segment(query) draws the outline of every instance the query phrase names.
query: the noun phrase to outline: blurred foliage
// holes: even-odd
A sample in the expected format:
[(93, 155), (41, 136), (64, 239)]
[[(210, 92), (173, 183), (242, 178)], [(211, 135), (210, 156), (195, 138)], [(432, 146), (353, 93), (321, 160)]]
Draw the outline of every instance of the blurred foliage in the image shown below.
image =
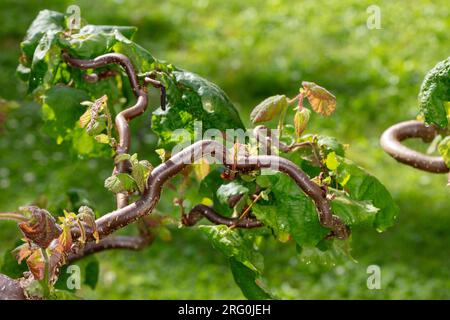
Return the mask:
[[(314, 81), (330, 90), (337, 97), (337, 111), (331, 119), (311, 118), (310, 131), (337, 136), (340, 141), (350, 144), (349, 157), (380, 178), (393, 194), (401, 209), (397, 225), (381, 236), (370, 230), (358, 229), (352, 255), (359, 263), (348, 262), (327, 270), (294, 257), (295, 244), (281, 247), (273, 242), (265, 243), (265, 275), (276, 296), (283, 298), (450, 298), (450, 263), (448, 245), (450, 241), (450, 204), (446, 177), (419, 172), (396, 163), (379, 148), (378, 139), (383, 130), (393, 123), (415, 117), (419, 111), (417, 97), (423, 77), (436, 63), (448, 57), (450, 19), (447, 1), (379, 1), (382, 29), (369, 30), (366, 25), (368, 1), (334, 0), (321, 3), (309, 1), (181, 1), (105, 1), (77, 1), (83, 18), (97, 24), (136, 25), (139, 29), (134, 39), (158, 57), (195, 72), (220, 85), (240, 110), (242, 119), (249, 125), (249, 110), (264, 98), (282, 92), (295, 96), (301, 80)], [(46, 8), (63, 12), (72, 1), (20, 1), (5, 0), (0, 3), (0, 72), (0, 125), (0, 210), (13, 210), (29, 202), (48, 203), (55, 208), (67, 200), (69, 188), (86, 189), (90, 200), (100, 212), (111, 210), (114, 204), (113, 196), (102, 188), (104, 179), (112, 173), (110, 160), (77, 160), (64, 148), (45, 136), (39, 108), (25, 97), (25, 89), (15, 76), (20, 43), (28, 26), (39, 10)], [(214, 251), (204, 237), (191, 231), (174, 229), (171, 242), (158, 242), (142, 252), (107, 252), (99, 255), (101, 274), (96, 291), (85, 289), (84, 296), (91, 298), (244, 298), (233, 282), (224, 257)], [(146, 151), (156, 144), (156, 138), (149, 132), (150, 118), (145, 116), (130, 124), (139, 137), (131, 148), (155, 164), (159, 157)], [(0, 236), (0, 256), (21, 237), (14, 224), (2, 222)], [(380, 265), (382, 273), (382, 290), (368, 290), (366, 268), (373, 264)], [(151, 97), (153, 107), (159, 104), (156, 90)], [(171, 205), (162, 203), (157, 210), (164, 212)]]

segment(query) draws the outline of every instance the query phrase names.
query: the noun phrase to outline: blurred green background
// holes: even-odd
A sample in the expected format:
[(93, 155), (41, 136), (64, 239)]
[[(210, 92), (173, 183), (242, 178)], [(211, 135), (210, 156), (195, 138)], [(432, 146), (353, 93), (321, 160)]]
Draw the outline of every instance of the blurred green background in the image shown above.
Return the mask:
[[(89, 192), (89, 198), (101, 212), (112, 210), (113, 196), (103, 189), (103, 180), (110, 175), (110, 160), (73, 161), (62, 148), (39, 132), (42, 122), (39, 107), (26, 97), (24, 87), (15, 76), (20, 41), (37, 12), (44, 8), (63, 11), (71, 4), (80, 5), (82, 17), (94, 24), (134, 25), (140, 27), (135, 40), (156, 56), (208, 78), (222, 87), (238, 107), (247, 124), (250, 109), (265, 97), (281, 92), (294, 97), (302, 80), (314, 81), (337, 95), (338, 109), (334, 116), (326, 119), (315, 118), (308, 131), (333, 135), (350, 145), (349, 156), (382, 180), (392, 193), (400, 208), (398, 224), (384, 234), (359, 229), (353, 236), (353, 255), (359, 263), (349, 262), (329, 270), (312, 265), (301, 264), (295, 255), (295, 246), (270, 243), (265, 247), (266, 265), (265, 273), (269, 285), (280, 298), (293, 299), (366, 299), (450, 299), (450, 202), (446, 176), (423, 173), (396, 163), (379, 148), (379, 135), (391, 124), (416, 117), (417, 94), (425, 72), (449, 55), (450, 35), (449, 5), (447, 1), (362, 1), (358, 0), (308, 1), (199, 0), (195, 1), (22, 1), (2, 0), (0, 4), (0, 98), (6, 99), (0, 103), (0, 211), (14, 210), (44, 194), (52, 201), (61, 197), (68, 188), (83, 188)], [(171, 242), (159, 241), (142, 252), (115, 251), (100, 254), (102, 276), (95, 292), (86, 288), (82, 294), (86, 298), (177, 299), (243, 298), (223, 257), (213, 249), (204, 237), (190, 230), (173, 229)], [(0, 257), (21, 237), (14, 224), (2, 222), (0, 228)], [(382, 290), (368, 290), (366, 268), (373, 264), (380, 265), (382, 274)], [(367, 29), (367, 7), (374, 4), (381, 8), (381, 29)], [(146, 144), (154, 144), (154, 139), (148, 132), (150, 115), (140, 123), (142, 135), (136, 149), (145, 153)]]

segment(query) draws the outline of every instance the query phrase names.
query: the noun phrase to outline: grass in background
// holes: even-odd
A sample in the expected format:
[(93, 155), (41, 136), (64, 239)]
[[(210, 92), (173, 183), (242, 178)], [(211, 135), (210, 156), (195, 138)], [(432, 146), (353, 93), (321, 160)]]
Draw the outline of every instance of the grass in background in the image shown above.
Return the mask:
[[(316, 266), (298, 263), (294, 246), (266, 243), (266, 273), (269, 284), (281, 298), (425, 298), (429, 299), (450, 298), (450, 212), (449, 189), (445, 187), (446, 177), (419, 172), (397, 163), (379, 149), (378, 139), (383, 130), (393, 123), (416, 117), (419, 86), (427, 70), (448, 56), (450, 19), (447, 1), (380, 1), (382, 30), (368, 30), (366, 9), (374, 1), (328, 1), (323, 3), (307, 1), (179, 1), (77, 1), (83, 17), (95, 24), (137, 25), (139, 29), (136, 40), (158, 57), (200, 74), (220, 85), (238, 106), (245, 123), (252, 107), (265, 97), (279, 93), (295, 96), (302, 80), (314, 81), (330, 90), (338, 97), (337, 113), (330, 119), (314, 119), (309, 131), (334, 135), (350, 146), (350, 157), (381, 179), (393, 194), (400, 208), (398, 224), (383, 235), (359, 229), (354, 235), (353, 256), (360, 262), (347, 264), (325, 271)], [(25, 99), (24, 88), (13, 75), (19, 54), (19, 44), (28, 26), (38, 11), (45, 8), (62, 11), (74, 1), (6, 1), (0, 3), (0, 98), (17, 101), (22, 107), (11, 109), (0, 137), (0, 210), (12, 210), (35, 199), (37, 195), (47, 194), (51, 201), (71, 186), (90, 190), (90, 198), (101, 211), (111, 210), (113, 202), (112, 196), (102, 189), (103, 181), (110, 173), (110, 161), (98, 160), (75, 164), (61, 149), (41, 134), (39, 108)], [(84, 292), (88, 298), (218, 298), (244, 298), (233, 282), (224, 258), (214, 250), (204, 238), (191, 230), (175, 230), (172, 242), (160, 242), (140, 253), (122, 251), (101, 253), (102, 277), (97, 290)], [(20, 236), (12, 224), (1, 223), (0, 254), (8, 249)], [(366, 268), (372, 264), (380, 265), (382, 273), (382, 290), (368, 290)], [(148, 117), (141, 122), (148, 127)], [(91, 179), (94, 171), (99, 179)]]

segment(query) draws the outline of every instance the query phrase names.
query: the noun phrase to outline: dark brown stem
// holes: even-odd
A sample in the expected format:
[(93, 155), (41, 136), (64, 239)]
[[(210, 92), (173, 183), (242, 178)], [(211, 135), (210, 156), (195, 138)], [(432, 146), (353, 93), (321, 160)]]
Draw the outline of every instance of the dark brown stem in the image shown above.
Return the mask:
[(98, 82), (100, 80), (116, 76), (117, 74), (118, 73), (113, 70), (107, 70), (99, 73), (85, 74), (84, 73), (83, 77), (87, 82), (92, 83)]
[(90, 242), (85, 245), (79, 252), (69, 254), (67, 259), (67, 263), (71, 263), (92, 254), (107, 250), (116, 249), (140, 250), (146, 247), (151, 244), (154, 240), (154, 236), (149, 234), (148, 236), (120, 236), (108, 237), (103, 239), (97, 243), (95, 242)]
[(93, 69), (103, 67), (107, 65), (113, 64), (117, 64), (121, 65), (124, 69), (129, 79), (133, 92), (137, 97), (139, 94), (140, 88), (135, 70), (130, 60), (125, 55), (117, 53), (110, 53), (102, 55), (94, 59), (90, 60), (86, 60), (78, 59), (71, 57), (66, 53), (63, 53), (63, 58), (70, 66), (75, 67), (81, 69)]
[[(113, 53), (103, 55), (91, 60), (87, 60), (75, 59), (64, 53), (63, 56), (65, 60), (70, 66), (82, 69), (86, 69), (103, 67), (110, 64), (119, 64), (124, 68), (130, 82), (133, 92), (137, 99), (135, 105), (124, 110), (117, 115), (115, 119), (116, 127), (117, 133), (118, 131), (119, 141), (116, 150), (117, 155), (129, 152), (131, 137), (128, 122), (143, 113), (147, 109), (148, 103), (148, 99), (147, 94), (139, 85), (136, 73), (132, 63), (125, 55)], [(124, 193), (118, 193), (116, 196), (117, 208), (125, 207), (128, 203), (128, 194)], [(114, 172), (117, 173), (122, 173), (127, 171), (127, 161), (121, 161), (116, 166)]]
[[(237, 164), (224, 146), (216, 141), (202, 140), (186, 148), (182, 151), (173, 156), (167, 161), (155, 168), (151, 173), (148, 179), (148, 187), (139, 200), (125, 207), (118, 209), (103, 216), (96, 221), (99, 234), (102, 238), (152, 212), (159, 200), (163, 186), (167, 181), (180, 172), (190, 164), (199, 159), (205, 156), (211, 156), (222, 162), (226, 167), (230, 168), (235, 164), (238, 171), (250, 171), (265, 168), (270, 168), (284, 173), (291, 177), (302, 190), (306, 194), (314, 201), (318, 211), (319, 220), (321, 224), (331, 229), (338, 239), (344, 239), (348, 237), (349, 233), (348, 227), (344, 225), (340, 219), (332, 214), (331, 207), (324, 191), (316, 184), (301, 170), (293, 163), (287, 159), (276, 156), (253, 156), (238, 158)], [(76, 228), (72, 229), (73, 237), (78, 238), (80, 231)]]
[(297, 143), (293, 143), (288, 145), (279, 140), (276, 136), (272, 135), (270, 128), (263, 125), (259, 125), (253, 129), (253, 134), (257, 141), (261, 143), (266, 149), (268, 155), (270, 152), (271, 146), (274, 146), (281, 151), (285, 153), (289, 153), (305, 147), (310, 147), (318, 164), (323, 172), (327, 172), (328, 171), (322, 160), (318, 146), (316, 142), (306, 141)]
[(204, 217), (215, 224), (221, 224), (226, 225), (231, 227), (233, 226), (239, 228), (252, 228), (261, 227), (263, 224), (258, 219), (246, 217), (242, 219), (236, 218), (231, 218), (225, 217), (219, 214), (212, 208), (208, 206), (202, 204), (198, 204), (192, 208), (190, 212), (182, 217), (182, 224), (186, 226), (193, 226), (200, 220)]
[(445, 173), (449, 172), (449, 168), (446, 165), (442, 157), (436, 156), (430, 156), (411, 149), (403, 145), (401, 141), (411, 138), (420, 138), (426, 141), (431, 141), (438, 133), (437, 127), (431, 126), (425, 126), (422, 122), (413, 120), (399, 123), (392, 126), (385, 131), (381, 137), (380, 142), (383, 149), (395, 159), (400, 162), (421, 170), (433, 173)]
[(166, 108), (166, 91), (165, 87), (161, 82), (154, 79), (150, 77), (145, 77), (144, 80), (144, 84), (150, 84), (154, 86), (156, 88), (160, 89), (161, 94), (160, 97), (160, 102), (162, 110), (165, 110)]
[[(139, 91), (137, 100), (135, 105), (119, 113), (115, 118), (116, 128), (119, 138), (119, 142), (116, 149), (116, 155), (124, 154), (129, 152), (131, 139), (129, 126), (128, 122), (143, 113), (147, 109), (148, 103), (148, 99), (147, 95), (144, 91), (140, 89)], [(128, 204), (128, 195), (124, 193), (118, 193), (116, 197), (117, 201), (117, 207), (122, 208)], [(120, 161), (116, 166), (115, 172), (119, 173), (127, 172), (127, 161)]]

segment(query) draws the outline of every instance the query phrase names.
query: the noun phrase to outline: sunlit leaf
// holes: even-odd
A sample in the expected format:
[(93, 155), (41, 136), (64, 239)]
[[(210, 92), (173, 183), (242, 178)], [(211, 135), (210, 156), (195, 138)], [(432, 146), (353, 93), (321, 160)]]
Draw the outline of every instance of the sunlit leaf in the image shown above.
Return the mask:
[(120, 174), (115, 174), (106, 179), (104, 184), (105, 188), (114, 193), (117, 193), (127, 191), (131, 191), (135, 189), (136, 188), (136, 184), (133, 178), (133, 177), (128, 174), (124, 173), (118, 173)]
[(447, 136), (440, 142), (438, 146), (438, 150), (440, 154), (443, 158), (448, 168), (449, 167), (450, 169), (450, 136)]
[(301, 110), (297, 110), (294, 117), (294, 122), (295, 132), (298, 139), (302, 134), (306, 128), (310, 118), (310, 110), (306, 108), (302, 108)]
[(276, 95), (266, 99), (256, 106), (252, 111), (250, 117), (251, 120), (254, 124), (262, 122), (270, 121), (282, 112), (288, 105), (288, 98), (284, 95)]
[(305, 94), (314, 111), (318, 113), (323, 115), (328, 116), (332, 114), (336, 108), (336, 97), (324, 88), (312, 82), (303, 81), (302, 84)]

